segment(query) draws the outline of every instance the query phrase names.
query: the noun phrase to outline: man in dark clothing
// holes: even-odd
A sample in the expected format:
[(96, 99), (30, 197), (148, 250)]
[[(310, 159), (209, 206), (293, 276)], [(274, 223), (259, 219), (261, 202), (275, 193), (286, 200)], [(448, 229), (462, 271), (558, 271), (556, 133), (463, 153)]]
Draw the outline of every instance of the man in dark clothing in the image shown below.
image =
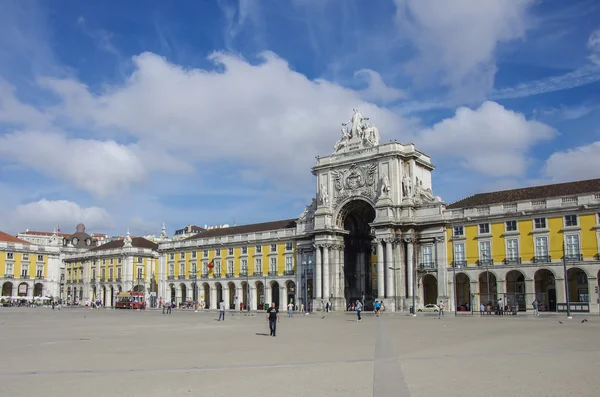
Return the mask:
[(275, 303), (271, 303), (271, 307), (267, 309), (267, 320), (269, 323), (270, 332), (270, 336), (276, 337), (276, 325), (279, 321), (279, 313), (277, 308), (275, 308)]

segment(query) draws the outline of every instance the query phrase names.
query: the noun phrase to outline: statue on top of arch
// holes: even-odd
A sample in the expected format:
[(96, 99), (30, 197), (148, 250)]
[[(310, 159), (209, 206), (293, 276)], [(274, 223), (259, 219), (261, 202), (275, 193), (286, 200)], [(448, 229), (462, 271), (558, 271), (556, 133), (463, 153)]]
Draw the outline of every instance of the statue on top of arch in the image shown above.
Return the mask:
[(354, 108), (352, 117), (348, 122), (342, 123), (341, 133), (342, 137), (334, 146), (335, 154), (352, 143), (362, 143), (362, 147), (370, 147), (379, 145), (380, 137), (377, 127), (365, 121), (370, 119), (363, 116), (357, 108)]

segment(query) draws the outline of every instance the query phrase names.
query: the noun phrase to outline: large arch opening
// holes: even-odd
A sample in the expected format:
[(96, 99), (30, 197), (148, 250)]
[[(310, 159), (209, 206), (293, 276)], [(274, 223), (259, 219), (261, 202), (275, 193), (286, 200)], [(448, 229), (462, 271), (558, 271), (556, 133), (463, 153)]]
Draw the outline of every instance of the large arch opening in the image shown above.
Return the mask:
[(223, 288), (221, 284), (222, 283), (217, 282), (216, 284), (215, 282), (216, 296), (216, 302), (218, 308), (220, 303), (223, 299)]
[(210, 298), (210, 285), (207, 283), (203, 283), (202, 288), (202, 292), (200, 295), (200, 303), (204, 302), (204, 308), (210, 308), (211, 301)]
[(539, 304), (539, 311), (545, 311), (556, 312), (556, 297), (555, 276), (549, 269), (538, 269), (534, 275), (535, 297)]
[(297, 304), (295, 297), (296, 290), (295, 283), (292, 281), (288, 281), (286, 284), (287, 297), (286, 302), (287, 304), (291, 303), (295, 305)]
[(236, 309), (236, 305), (238, 305), (238, 300), (236, 300), (237, 295), (236, 294), (236, 288), (234, 283), (230, 281), (227, 285), (229, 300), (230, 309)]
[(468, 275), (464, 273), (457, 273), (456, 276), (456, 303), (458, 311), (471, 311), (471, 300), (470, 279)]
[(270, 282), (271, 294), (271, 303), (275, 303), (275, 307), (278, 308), (280, 307), (280, 292), (279, 294), (280, 288), (279, 283), (275, 281)]
[(575, 268), (568, 269), (567, 273), (569, 290), (569, 297), (571, 303), (585, 303), (589, 302), (588, 279), (587, 275), (585, 271), (579, 268), (573, 267)]
[(422, 279), (423, 297), (423, 301), (425, 305), (430, 304), (436, 304), (437, 300), (438, 292), (438, 287), (437, 278), (431, 274), (426, 274)]
[(374, 221), (376, 213), (372, 205), (363, 200), (357, 199), (344, 205), (337, 216), (337, 226), (349, 232), (344, 237), (344, 288), (345, 308), (351, 302), (364, 299), (364, 305), (373, 302), (377, 297), (377, 279), (373, 277), (372, 248), (373, 235), (371, 233), (370, 223)]
[(34, 286), (34, 297), (39, 297), (43, 296), (43, 284), (41, 283), (36, 283)]
[(20, 297), (24, 297), (28, 295), (29, 290), (29, 286), (27, 283), (23, 282), (19, 284), (18, 289), (18, 296)]
[(257, 310), (262, 310), (264, 306), (265, 302), (265, 294), (264, 285), (261, 281), (257, 281), (255, 285), (256, 289), (256, 298)]
[(13, 286), (12, 282), (5, 282), (2, 287), (2, 296), (6, 297), (10, 297), (12, 296)]
[(506, 304), (511, 311), (515, 308), (520, 311), (526, 311), (526, 292), (525, 279), (523, 274), (518, 270), (510, 270), (506, 275), (506, 284), (507, 296)]
[(187, 288), (185, 284), (184, 283), (180, 283), (181, 298), (181, 302), (178, 303), (184, 304), (187, 303)]
[(493, 307), (493, 305), (498, 301), (497, 292), (497, 280), (496, 275), (488, 271), (484, 271), (479, 276), (479, 285), (480, 299), (479, 304), (489, 305)]

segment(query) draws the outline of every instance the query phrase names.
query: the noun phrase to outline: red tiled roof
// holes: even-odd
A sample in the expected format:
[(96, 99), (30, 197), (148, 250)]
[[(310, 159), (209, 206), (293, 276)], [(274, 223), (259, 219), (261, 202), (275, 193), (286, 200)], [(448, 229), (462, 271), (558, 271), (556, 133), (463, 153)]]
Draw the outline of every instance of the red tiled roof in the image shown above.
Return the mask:
[(11, 235), (4, 232), (0, 231), (0, 241), (15, 243), (30, 244), (29, 242), (25, 241)]
[(292, 228), (296, 228), (296, 219), (288, 219), (286, 220), (274, 221), (261, 223), (244, 225), (221, 228), (217, 228), (204, 231), (187, 238), (184, 240), (190, 240), (211, 237), (224, 236), (236, 234), (242, 234), (259, 232), (283, 229)]
[(453, 203), (447, 206), (448, 209), (469, 208), (494, 204), (550, 198), (553, 197), (570, 196), (589, 193), (600, 193), (600, 179), (593, 179), (589, 180), (584, 180), (555, 184), (538, 186), (516, 189), (492, 192), (476, 194)]

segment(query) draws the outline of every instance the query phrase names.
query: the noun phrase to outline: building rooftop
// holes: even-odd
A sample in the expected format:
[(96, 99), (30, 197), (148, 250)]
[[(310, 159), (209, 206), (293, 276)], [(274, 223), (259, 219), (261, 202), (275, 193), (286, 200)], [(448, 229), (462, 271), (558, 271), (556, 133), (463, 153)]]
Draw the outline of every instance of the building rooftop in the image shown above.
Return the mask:
[(0, 241), (12, 243), (18, 243), (27, 244), (29, 245), (30, 243), (24, 240), (22, 240), (7, 233), (0, 231)]
[[(152, 249), (156, 250), (159, 245), (146, 239), (141, 237), (132, 237), (132, 247)], [(123, 238), (118, 240), (114, 240), (96, 247), (89, 250), (92, 251), (100, 251), (105, 250), (122, 248), (124, 246), (124, 242)]]
[(589, 193), (600, 193), (600, 179), (593, 179), (589, 180), (584, 180), (562, 183), (507, 190), (476, 194), (455, 202), (447, 206), (448, 209), (468, 208), (503, 203), (542, 199), (553, 197), (570, 196)]
[(184, 240), (191, 240), (203, 238), (224, 236), (238, 234), (254, 233), (259, 232), (267, 231), (290, 228), (296, 228), (296, 219), (286, 219), (288, 220), (283, 220), (268, 222), (244, 225), (221, 228), (210, 229), (194, 235)]

